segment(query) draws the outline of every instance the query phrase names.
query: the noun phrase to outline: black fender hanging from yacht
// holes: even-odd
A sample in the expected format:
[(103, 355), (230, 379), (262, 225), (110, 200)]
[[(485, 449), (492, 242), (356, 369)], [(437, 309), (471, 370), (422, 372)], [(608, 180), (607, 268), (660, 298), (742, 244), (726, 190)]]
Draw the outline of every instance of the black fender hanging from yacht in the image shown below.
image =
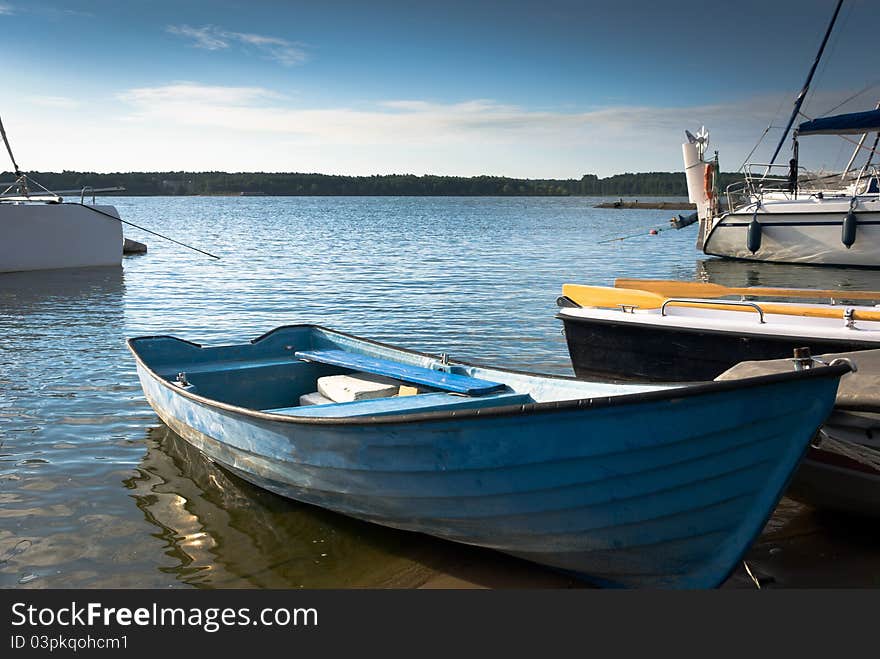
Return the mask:
[(854, 207), (857, 199), (853, 198), (850, 203), (850, 209), (842, 222), (841, 241), (847, 249), (850, 249), (856, 240), (858, 220), (854, 211)]
[(760, 249), (762, 240), (762, 227), (760, 223), (757, 219), (757, 215), (760, 205), (757, 205), (751, 221), (748, 226), (747, 235), (747, 247), (752, 254), (754, 254)]

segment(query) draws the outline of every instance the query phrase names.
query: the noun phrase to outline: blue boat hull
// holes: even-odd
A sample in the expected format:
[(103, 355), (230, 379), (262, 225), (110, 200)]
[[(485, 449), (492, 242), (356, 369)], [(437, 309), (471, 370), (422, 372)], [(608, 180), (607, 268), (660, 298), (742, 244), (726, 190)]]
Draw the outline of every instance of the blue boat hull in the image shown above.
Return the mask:
[[(761, 530), (778, 501), (815, 432), (832, 408), (841, 371), (754, 378), (742, 385), (722, 383), (600, 400), (511, 406), (498, 410), (377, 417), (354, 420), (285, 418), (236, 407), (182, 389), (160, 374), (187, 361), (178, 355), (151, 369), (136, 342), (172, 339), (136, 339), (129, 343), (138, 358), (138, 373), (148, 402), (168, 426), (214, 461), (255, 484), (282, 495), (368, 521), (497, 550), (576, 574), (596, 583), (616, 586), (697, 588), (714, 587), (724, 581)], [(204, 349), (187, 343), (188, 350), (230, 350), (234, 348)]]

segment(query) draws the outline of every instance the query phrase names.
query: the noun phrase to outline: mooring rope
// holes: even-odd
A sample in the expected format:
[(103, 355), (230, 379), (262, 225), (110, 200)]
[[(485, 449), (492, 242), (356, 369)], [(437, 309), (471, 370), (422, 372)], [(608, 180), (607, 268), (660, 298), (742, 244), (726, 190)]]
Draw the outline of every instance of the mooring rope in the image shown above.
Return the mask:
[(200, 253), (220, 261), (220, 257), (200, 249), (184, 243), (159, 233), (120, 218), (89, 205), (76, 202), (71, 202), (82, 206), (92, 211), (106, 216), (122, 223), (128, 225), (189, 249)]
[(832, 438), (825, 429), (819, 431), (821, 438), (818, 448), (836, 453), (880, 472), (880, 450), (861, 444), (849, 441), (843, 441)]

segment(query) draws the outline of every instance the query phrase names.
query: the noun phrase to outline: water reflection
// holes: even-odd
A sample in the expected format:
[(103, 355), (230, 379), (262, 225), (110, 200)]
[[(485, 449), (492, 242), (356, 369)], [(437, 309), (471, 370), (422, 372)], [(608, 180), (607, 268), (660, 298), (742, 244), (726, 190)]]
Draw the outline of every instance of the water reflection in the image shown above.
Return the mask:
[[(87, 269), (16, 273), (0, 275), (0, 409), (0, 424), (8, 423), (7, 434), (25, 428), (33, 430), (37, 436), (50, 431), (47, 422), (74, 410), (73, 406), (52, 404), (54, 400), (74, 398), (77, 391), (89, 391), (104, 384), (111, 386), (119, 382), (110, 375), (116, 372), (106, 361), (102, 349), (122, 340), (124, 286), (122, 268), (91, 268)], [(21, 447), (8, 436), (5, 445)], [(92, 376), (85, 381), (77, 375), (85, 372)]]
[[(648, 233), (658, 222), (657, 212), (593, 209), (596, 200), (581, 198), (273, 198), (128, 197), (109, 199), (130, 220), (223, 256), (216, 262), (147, 236), (149, 255), (125, 259), (122, 267), (0, 275), (0, 587), (253, 587), (421, 585), (568, 586), (571, 580), (499, 554), (384, 529), (297, 504), (256, 489), (206, 462), (162, 426), (144, 399), (124, 339), (129, 336), (170, 333), (207, 344), (245, 341), (285, 323), (314, 322), (427, 352), (448, 352), (463, 360), (569, 374), (571, 369), (554, 302), (564, 281), (609, 284), (617, 277), (694, 278), (697, 253), (689, 232)], [(712, 260), (698, 262), (699, 277), (726, 284), (880, 288), (880, 273)], [(804, 509), (782, 507), (775, 520), (781, 524)], [(639, 233), (644, 237), (599, 244), (596, 239)]]
[(880, 290), (880, 271), (867, 269), (767, 263), (711, 258), (712, 259), (697, 259), (694, 279), (732, 287), (756, 286), (856, 290)]
[(407, 587), (456, 584), (497, 586), (568, 585), (571, 579), (493, 552), (454, 545), (416, 534), (397, 531), (347, 518), (315, 507), (297, 503), (255, 487), (216, 466), (164, 425), (149, 429), (146, 454), (136, 474), (124, 482), (147, 521), (158, 530), (153, 535), (165, 542), (165, 553), (174, 564), (160, 569), (183, 583), (201, 588), (268, 587), (301, 587), (322, 588), (355, 587)]
[[(29, 407), (44, 404), (47, 398), (62, 392), (69, 393), (71, 384), (82, 384), (81, 378), (75, 377), (84, 367), (99, 379), (105, 363), (101, 349), (122, 339), (124, 286), (122, 268), (94, 268), (88, 269), (0, 274), (0, 325), (3, 335), (0, 345), (0, 379), (3, 407), (8, 409), (18, 402)], [(0, 417), (14, 422), (8, 412)]]
[[(477, 587), (586, 587), (569, 577), (491, 551), (439, 541), (425, 536), (392, 530), (291, 501), (255, 487), (215, 465), (163, 424), (147, 431), (146, 455), (134, 475), (123, 482), (168, 560), (156, 569), (180, 584), (202, 588)], [(767, 580), (766, 587), (839, 586), (856, 587), (880, 584), (877, 559), (880, 552), (863, 520), (824, 515), (785, 498), (746, 558), (753, 572)], [(725, 584), (724, 588), (754, 588), (751, 579), (740, 565)]]
[(123, 301), (125, 290), (121, 267), (0, 274), (0, 501), (0, 586), (25, 585), (29, 587), (102, 585), (115, 553), (129, 550), (124, 517), (113, 517), (122, 505), (110, 492), (118, 490), (118, 474), (140, 458), (142, 449), (125, 438), (145, 415), (141, 402), (133, 403), (137, 383), (129, 381), (120, 353), (124, 332)]
[(90, 306), (101, 305), (110, 296), (120, 296), (123, 292), (123, 268), (116, 266), (112, 267), (78, 268), (74, 269), (8, 273), (0, 274), (0, 310), (7, 312), (27, 313), (43, 304), (50, 302), (72, 303)]

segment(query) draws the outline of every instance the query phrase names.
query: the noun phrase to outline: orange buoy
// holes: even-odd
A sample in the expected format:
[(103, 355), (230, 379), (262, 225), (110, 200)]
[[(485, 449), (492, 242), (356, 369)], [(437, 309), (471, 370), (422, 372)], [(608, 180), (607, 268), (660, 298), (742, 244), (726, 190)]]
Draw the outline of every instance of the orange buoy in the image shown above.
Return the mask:
[(704, 179), (704, 191), (707, 199), (711, 202), (713, 197), (713, 163), (707, 163), (705, 168)]

